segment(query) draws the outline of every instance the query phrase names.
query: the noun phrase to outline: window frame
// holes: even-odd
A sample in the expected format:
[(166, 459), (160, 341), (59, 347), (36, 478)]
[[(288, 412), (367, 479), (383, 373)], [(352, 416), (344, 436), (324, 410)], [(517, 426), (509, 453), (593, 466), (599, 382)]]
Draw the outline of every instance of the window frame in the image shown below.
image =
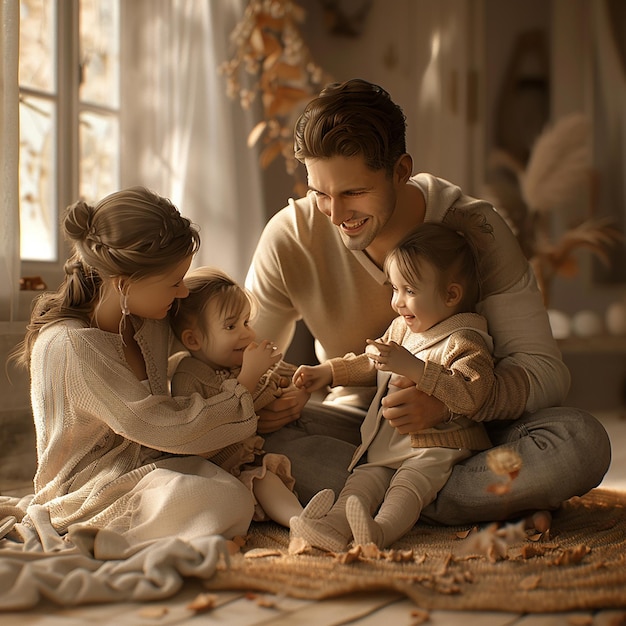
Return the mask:
[[(29, 87), (23, 88), (20, 84), (20, 92), (50, 99), (56, 103), (57, 112), (53, 154), (56, 161), (55, 196), (57, 223), (56, 261), (48, 261), (20, 259), (20, 276), (40, 276), (49, 290), (55, 290), (63, 278), (65, 262), (69, 254), (69, 247), (64, 240), (61, 229), (61, 217), (66, 207), (78, 199), (80, 186), (80, 115), (83, 110), (103, 115), (117, 116), (118, 124), (121, 119), (121, 108), (116, 110), (89, 102), (80, 103), (80, 0), (51, 0), (55, 6), (55, 36), (56, 98), (50, 98), (49, 94)], [(19, 319), (28, 318), (32, 299), (37, 293), (28, 289), (20, 292), (18, 313)], [(121, 172), (118, 164), (118, 181), (121, 177)]]

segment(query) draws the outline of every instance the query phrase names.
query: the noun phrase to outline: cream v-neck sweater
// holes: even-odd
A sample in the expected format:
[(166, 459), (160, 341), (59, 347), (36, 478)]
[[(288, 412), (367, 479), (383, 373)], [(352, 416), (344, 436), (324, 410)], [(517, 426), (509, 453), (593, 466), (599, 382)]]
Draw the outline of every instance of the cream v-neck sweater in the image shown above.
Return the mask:
[[(272, 338), (284, 352), (292, 339), (296, 321), (302, 319), (316, 339), (316, 352), (320, 361), (363, 351), (366, 339), (380, 337), (396, 315), (390, 306), (391, 294), (382, 271), (363, 252), (347, 250), (336, 227), (316, 208), (312, 199), (308, 197), (292, 201), (269, 221), (258, 243), (246, 282), (259, 301), (259, 315), (254, 324), (260, 336)], [(493, 242), (480, 259), (484, 298), (476, 310), (487, 318), (490, 333), (494, 340), (497, 378), (496, 402), (488, 412), (492, 419), (508, 419), (518, 417), (520, 413), (506, 408), (506, 396), (528, 391), (526, 409), (531, 410), (561, 404), (567, 394), (570, 378), (550, 329), (549, 321), (532, 271), (509, 227), (489, 203), (464, 195), (458, 186), (428, 174), (418, 174), (408, 181), (422, 192), (426, 205), (425, 221), (444, 221), (449, 209), (479, 211), (493, 227)]]

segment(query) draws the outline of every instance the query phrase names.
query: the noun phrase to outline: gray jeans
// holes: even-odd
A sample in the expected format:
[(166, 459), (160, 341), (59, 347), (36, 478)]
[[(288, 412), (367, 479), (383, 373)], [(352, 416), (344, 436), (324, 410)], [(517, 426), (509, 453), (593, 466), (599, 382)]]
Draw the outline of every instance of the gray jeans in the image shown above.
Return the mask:
[[(553, 510), (570, 497), (582, 495), (598, 485), (609, 468), (611, 454), (609, 438), (603, 426), (589, 413), (570, 407), (555, 407), (525, 414), (517, 420), (484, 422), (494, 447), (506, 445), (516, 451), (522, 459), (522, 468), (507, 494), (494, 494), (489, 488), (497, 479), (486, 463), (486, 452), (480, 452), (455, 466), (449, 479), (433, 503), (424, 509), (420, 519), (428, 523), (452, 525), (505, 520), (519, 517), (538, 510)], [(330, 405), (309, 401), (298, 421), (264, 437), (266, 451), (283, 453), (291, 460), (298, 496), (304, 505), (320, 489), (330, 488), (339, 494), (348, 476), (347, 468), (360, 440), (360, 425), (365, 415), (363, 411), (346, 406)]]

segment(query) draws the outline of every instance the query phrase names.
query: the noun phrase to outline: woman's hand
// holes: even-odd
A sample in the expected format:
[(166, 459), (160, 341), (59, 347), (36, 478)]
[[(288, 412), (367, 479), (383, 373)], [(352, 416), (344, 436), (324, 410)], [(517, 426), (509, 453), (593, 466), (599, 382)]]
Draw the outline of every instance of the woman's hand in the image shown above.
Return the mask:
[(410, 379), (403, 377), (394, 377), (393, 385), (400, 390), (389, 393), (382, 399), (383, 417), (402, 434), (408, 434), (436, 426), (448, 419), (449, 413), (446, 405), (436, 398), (417, 389), (414, 383)]
[(287, 425), (299, 419), (302, 410), (311, 395), (306, 390), (297, 388), (288, 381), (288, 379), (283, 379), (286, 385), (280, 397), (274, 400), (264, 408), (256, 412), (259, 417), (257, 429), (259, 434), (266, 434), (274, 432)]

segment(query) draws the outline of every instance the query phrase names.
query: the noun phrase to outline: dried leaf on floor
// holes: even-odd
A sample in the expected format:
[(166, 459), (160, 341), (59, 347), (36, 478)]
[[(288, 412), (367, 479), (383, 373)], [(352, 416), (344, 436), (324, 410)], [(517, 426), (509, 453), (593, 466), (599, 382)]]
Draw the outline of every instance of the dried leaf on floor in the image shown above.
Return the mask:
[(416, 609), (411, 611), (410, 615), (411, 619), (410, 626), (419, 626), (430, 621), (430, 616), (429, 612), (421, 609)]
[(216, 605), (218, 598), (216, 595), (208, 593), (199, 593), (190, 603), (186, 605), (186, 608), (193, 611), (197, 613), (205, 612), (211, 610), (216, 607)]
[(475, 526), (470, 529), (468, 529), (455, 533), (456, 537), (460, 539), (466, 539), (469, 535), (473, 533), (478, 532), (478, 527)]
[(565, 549), (552, 563), (556, 565), (570, 565), (579, 563), (592, 550), (589, 546), (581, 544), (574, 547)]
[(459, 557), (482, 556), (486, 557), (489, 561), (493, 562), (507, 558), (507, 554), (509, 547), (525, 539), (526, 535), (523, 526), (523, 521), (515, 524), (508, 524), (502, 527), (494, 523), (475, 533), (470, 533), (466, 539), (456, 546), (455, 552)]
[(348, 551), (340, 553), (333, 553), (333, 557), (338, 563), (345, 564), (349, 564), (357, 561), (361, 558), (362, 549), (360, 545), (356, 545)]
[(249, 559), (256, 558), (264, 558), (269, 557), (282, 556), (282, 552), (276, 549), (262, 548), (256, 548), (245, 552), (244, 557)]
[(412, 549), (402, 550), (395, 550), (391, 549), (384, 553), (384, 557), (387, 561), (396, 562), (414, 562), (414, 552)]
[(163, 617), (168, 614), (169, 610), (166, 606), (149, 606), (143, 608), (138, 611), (138, 615), (142, 618), (149, 619), (158, 619)]
[(538, 588), (541, 578), (539, 575), (532, 575), (526, 577), (520, 581), (519, 588), (525, 591), (529, 591)]
[(291, 555), (307, 554), (311, 553), (312, 548), (311, 547), (306, 540), (300, 537), (294, 537), (290, 539), (288, 549), (288, 553)]

